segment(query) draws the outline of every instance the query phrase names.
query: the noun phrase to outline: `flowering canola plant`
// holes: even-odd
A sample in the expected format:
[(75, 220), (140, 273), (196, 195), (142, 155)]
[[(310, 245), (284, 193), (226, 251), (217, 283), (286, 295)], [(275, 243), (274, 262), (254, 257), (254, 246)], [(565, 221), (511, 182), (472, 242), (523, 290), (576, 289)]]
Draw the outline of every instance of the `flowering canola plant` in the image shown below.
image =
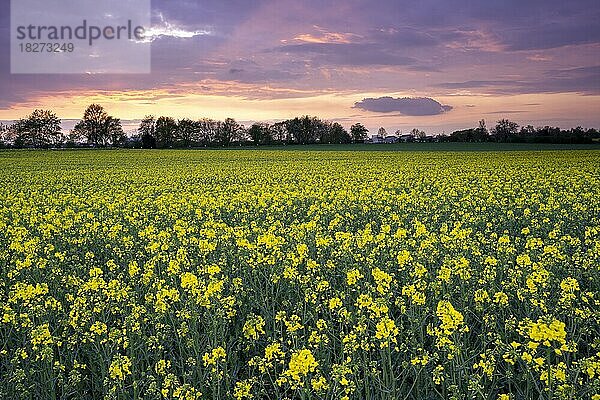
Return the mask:
[(459, 399), (600, 399), (600, 151), (461, 153), (426, 152), (246, 151), (137, 151), (0, 152), (0, 398), (13, 399)]

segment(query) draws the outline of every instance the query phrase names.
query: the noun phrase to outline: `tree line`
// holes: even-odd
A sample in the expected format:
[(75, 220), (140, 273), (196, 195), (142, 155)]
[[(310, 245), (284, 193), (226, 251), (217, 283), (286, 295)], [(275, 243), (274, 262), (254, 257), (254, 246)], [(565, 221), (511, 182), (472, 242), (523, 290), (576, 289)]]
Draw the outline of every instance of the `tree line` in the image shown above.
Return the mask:
[(588, 144), (600, 141), (600, 132), (594, 128), (585, 129), (581, 127), (569, 129), (564, 129), (549, 126), (535, 127), (528, 125), (520, 127), (518, 124), (507, 119), (500, 119), (492, 129), (487, 128), (485, 120), (480, 120), (479, 127), (456, 131), (448, 136), (444, 136), (440, 141), (457, 142), (491, 142), (514, 143), (545, 143), (568, 144)]
[(110, 116), (101, 105), (92, 104), (85, 111), (81, 120), (66, 135), (61, 128), (61, 120), (50, 110), (36, 110), (30, 115), (17, 121), (9, 126), (0, 125), (0, 141), (6, 146), (21, 148), (76, 147), (80, 146), (105, 147), (180, 148), (223, 146), (294, 144), (312, 144), (321, 143), (340, 144), (364, 142), (369, 131), (360, 123), (354, 124), (349, 133), (341, 124), (307, 116), (299, 117), (271, 124), (265, 123), (254, 123), (248, 129), (230, 117), (222, 121), (206, 118), (195, 120), (186, 118), (178, 120), (164, 116), (157, 117), (147, 116), (142, 120), (136, 134), (129, 137), (124, 133), (120, 119)]
[(249, 127), (245, 127), (230, 117), (222, 121), (206, 118), (198, 120), (182, 119), (177, 121), (173, 118), (163, 116), (156, 118), (152, 116), (147, 116), (141, 121), (136, 138), (143, 148), (177, 148), (221, 146), (293, 144), (314, 144), (319, 143), (340, 144), (364, 142), (369, 131), (360, 123), (353, 125), (349, 133), (340, 123), (322, 120), (316, 117), (303, 116), (271, 124), (262, 122), (253, 124)]
[(128, 139), (122, 128), (120, 119), (108, 115), (102, 106), (93, 103), (85, 111), (83, 117), (68, 134), (64, 133), (61, 126), (61, 120), (51, 110), (35, 110), (28, 116), (18, 120), (11, 125), (7, 126), (0, 124), (0, 143), (6, 146), (21, 148), (75, 147), (82, 142), (97, 147), (119, 147), (127, 143)]
[[(195, 120), (186, 118), (177, 120), (166, 116), (147, 116), (142, 120), (136, 133), (130, 137), (125, 134), (120, 119), (111, 116), (99, 104), (92, 104), (85, 111), (81, 120), (66, 134), (61, 128), (61, 120), (51, 110), (35, 110), (28, 116), (8, 125), (0, 124), (0, 146), (20, 148), (93, 147), (168, 148), (221, 147), (252, 145), (301, 144), (337, 144), (364, 143), (369, 131), (364, 125), (357, 123), (352, 126), (349, 132), (339, 123), (308, 116), (298, 117), (275, 123), (257, 122), (246, 128), (230, 117), (222, 121), (206, 118)], [(423, 130), (414, 129), (407, 135), (402, 135), (406, 141), (477, 142), (589, 143), (600, 140), (600, 133), (595, 129), (584, 129), (579, 127), (568, 130), (546, 126), (535, 128), (530, 125), (521, 127), (516, 123), (502, 118), (492, 129), (488, 129), (484, 120), (480, 121), (478, 127), (454, 132), (449, 135), (428, 136)], [(385, 129), (380, 127), (378, 135), (387, 136)]]

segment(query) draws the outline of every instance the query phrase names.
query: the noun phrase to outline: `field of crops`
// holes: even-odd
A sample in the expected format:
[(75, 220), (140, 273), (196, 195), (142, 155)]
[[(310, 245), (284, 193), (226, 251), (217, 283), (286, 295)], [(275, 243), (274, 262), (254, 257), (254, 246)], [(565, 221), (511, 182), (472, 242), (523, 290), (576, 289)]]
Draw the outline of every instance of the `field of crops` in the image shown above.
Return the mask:
[(409, 152), (225, 151), (154, 151), (0, 152), (0, 398), (55, 399), (483, 399), (600, 399), (600, 151), (512, 152)]

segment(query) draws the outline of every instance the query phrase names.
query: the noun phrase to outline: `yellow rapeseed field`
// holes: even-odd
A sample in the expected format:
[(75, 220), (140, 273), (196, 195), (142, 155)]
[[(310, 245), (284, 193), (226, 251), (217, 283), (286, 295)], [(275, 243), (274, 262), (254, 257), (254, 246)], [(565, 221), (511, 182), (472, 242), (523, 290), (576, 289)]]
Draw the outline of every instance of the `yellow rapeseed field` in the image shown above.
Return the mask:
[(221, 150), (217, 151), (116, 151), (0, 152), (0, 399), (365, 399), (600, 399), (600, 151), (583, 151), (479, 153)]

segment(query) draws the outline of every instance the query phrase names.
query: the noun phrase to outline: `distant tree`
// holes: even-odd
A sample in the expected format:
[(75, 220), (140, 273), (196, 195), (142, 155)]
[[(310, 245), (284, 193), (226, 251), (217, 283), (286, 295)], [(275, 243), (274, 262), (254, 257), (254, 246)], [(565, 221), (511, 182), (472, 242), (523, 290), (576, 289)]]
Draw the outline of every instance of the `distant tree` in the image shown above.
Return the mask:
[(310, 118), (304, 118), (303, 122), (304, 124), (304, 129), (307, 133), (309, 140), (307, 143), (315, 143), (326, 138), (331, 138), (327, 142), (332, 141), (333, 143), (336, 139), (330, 135), (334, 134), (333, 130), (333, 126), (330, 122), (322, 120), (317, 117), (312, 117)]
[(503, 119), (498, 121), (495, 127), (492, 131), (492, 133), (498, 141), (508, 141), (510, 137), (516, 135), (518, 132), (519, 125), (518, 124), (507, 119)]
[(265, 124), (265, 130), (263, 139), (264, 143), (268, 145), (272, 145), (275, 141), (274, 136), (274, 132), (271, 125), (269, 124)]
[(108, 115), (102, 106), (96, 104), (92, 104), (85, 110), (83, 119), (76, 124), (70, 135), (69, 141), (72, 142), (85, 138), (87, 142), (96, 146), (118, 146), (124, 143), (126, 139), (126, 135), (123, 131), (120, 119)]
[(0, 122), (0, 142), (2, 142), (4, 144), (7, 138), (8, 126)]
[(85, 138), (87, 142), (95, 146), (104, 146), (108, 144), (110, 140), (108, 130), (107, 120), (109, 116), (101, 105), (96, 104), (92, 104), (85, 110), (83, 119), (76, 124), (73, 130), (75, 136)]
[(288, 131), (290, 137), (290, 141), (298, 144), (302, 144), (304, 136), (302, 132), (302, 124), (300, 118), (296, 117), (296, 118), (285, 121), (286, 127), (287, 133)]
[(483, 133), (488, 133), (488, 131), (485, 119), (481, 119), (478, 124), (479, 124), (477, 129), (481, 131)]
[(325, 133), (325, 131), (329, 129), (328, 125), (323, 121), (316, 117), (303, 116), (305, 117), (291, 119), (286, 121), (286, 128), (291, 140), (295, 143), (300, 144), (309, 144), (316, 143), (318, 139), (322, 138)]
[(83, 138), (82, 139), (81, 133), (72, 128), (66, 136), (65, 147), (70, 148), (74, 148), (80, 145)]
[(106, 137), (108, 137), (108, 141), (111, 146), (115, 147), (123, 145), (127, 141), (127, 137), (122, 129), (122, 125), (120, 119), (108, 116), (105, 122)]
[(483, 141), (487, 141), (489, 138), (489, 132), (486, 125), (486, 121), (482, 118), (479, 122), (479, 126), (475, 129), (474, 136), (474, 141), (483, 142)]
[(594, 128), (589, 128), (586, 132), (586, 136), (590, 138), (590, 140), (599, 139), (600, 139), (600, 131)]
[(418, 140), (420, 141), (425, 139), (426, 137), (426, 133), (423, 131), (416, 128), (415, 128), (411, 130), (411, 133), (410, 133), (413, 138), (413, 139)]
[(20, 119), (13, 124), (10, 129), (10, 134), (14, 139), (15, 146), (20, 147), (46, 147), (50, 145), (59, 145), (62, 141), (61, 121), (52, 111), (36, 109), (30, 115), (23, 119)]
[(198, 121), (199, 131), (199, 144), (204, 146), (215, 145), (217, 141), (217, 136), (220, 125), (221, 124), (217, 121), (211, 119), (205, 118)]
[(341, 124), (336, 122), (332, 124), (326, 124), (324, 129), (321, 130), (320, 143), (342, 144), (351, 143), (351, 137)]
[(241, 145), (246, 144), (248, 144), (249, 141), (248, 130), (244, 125), (240, 124), (239, 123), (239, 128), (236, 132), (234, 136), (234, 143)]
[(156, 146), (159, 148), (167, 148), (172, 147), (175, 141), (178, 129), (176, 121), (173, 118), (161, 116), (156, 120), (155, 127)]
[(248, 131), (250, 138), (254, 145), (258, 145), (262, 143), (263, 137), (263, 128), (262, 124), (258, 123), (253, 123), (255, 124), (252, 124)]
[(199, 142), (200, 132), (200, 122), (194, 121), (186, 118), (180, 120), (177, 124), (177, 131), (176, 136), (177, 140), (181, 146), (185, 147), (189, 147), (195, 142)]
[(248, 134), (252, 142), (256, 145), (263, 144), (268, 145), (273, 143), (273, 135), (269, 124), (261, 123), (254, 123), (248, 130)]
[(0, 147), (4, 147), (7, 146), (9, 140), (9, 136), (8, 131), (9, 133), (9, 128), (6, 124), (0, 123)]
[(543, 126), (545, 127), (541, 127), (537, 128), (536, 132), (538, 136), (551, 137), (555, 137), (559, 136), (561, 131), (559, 127)]
[(523, 126), (520, 131), (519, 134), (523, 136), (528, 136), (535, 135), (536, 133), (536, 129), (531, 125), (526, 125), (528, 126)]
[(226, 120), (218, 125), (217, 132), (217, 141), (219, 145), (227, 147), (233, 143), (239, 141), (242, 135), (243, 127), (239, 124), (232, 118), (227, 118)]
[(357, 124), (352, 125), (350, 130), (353, 143), (357, 143), (364, 142), (364, 141), (367, 137), (369, 131), (368, 130), (365, 126), (360, 123), (355, 123)]
[(142, 144), (143, 148), (156, 148), (155, 123), (155, 119), (153, 115), (149, 115), (144, 117), (140, 123), (138, 130)]
[(385, 128), (381, 127), (380, 127), (378, 131), (378, 135), (384, 137), (388, 136), (387, 135), (387, 132)]
[(156, 140), (154, 136), (148, 135), (142, 135), (141, 138), (142, 148), (147, 149), (155, 149), (156, 147)]
[(279, 122), (272, 125), (270, 127), (271, 136), (276, 143), (286, 143), (290, 141), (290, 136), (285, 121)]
[(483, 142), (489, 140), (489, 133), (487, 129), (485, 120), (480, 120), (477, 128), (474, 128), (456, 131), (451, 134), (448, 141), (459, 142)]
[(476, 129), (470, 128), (468, 129), (460, 130), (452, 132), (449, 137), (447, 141), (456, 142), (475, 142), (476, 140), (477, 135), (476, 133)]

